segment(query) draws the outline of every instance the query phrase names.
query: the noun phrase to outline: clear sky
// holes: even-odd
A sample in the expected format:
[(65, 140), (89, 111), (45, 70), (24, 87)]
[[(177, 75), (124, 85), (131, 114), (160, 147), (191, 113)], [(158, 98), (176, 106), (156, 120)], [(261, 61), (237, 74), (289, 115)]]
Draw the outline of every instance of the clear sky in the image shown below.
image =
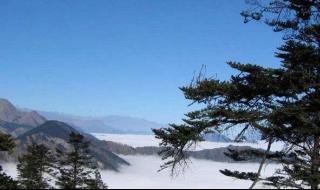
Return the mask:
[(0, 0), (0, 97), (5, 98), (22, 107), (82, 115), (100, 116), (105, 115), (123, 115), (139, 117), (163, 123), (177, 122), (186, 111), (191, 109), (178, 87), (189, 84), (195, 72), (200, 70), (202, 65), (207, 65), (207, 73), (221, 79), (226, 79), (234, 72), (224, 63), (230, 60), (255, 63), (270, 67), (279, 65), (278, 60), (273, 57), (273, 53), (280, 44), (281, 34), (272, 32), (271, 28), (261, 23), (244, 24), (240, 12), (247, 7), (244, 0), (107, 0), (27, 0)]

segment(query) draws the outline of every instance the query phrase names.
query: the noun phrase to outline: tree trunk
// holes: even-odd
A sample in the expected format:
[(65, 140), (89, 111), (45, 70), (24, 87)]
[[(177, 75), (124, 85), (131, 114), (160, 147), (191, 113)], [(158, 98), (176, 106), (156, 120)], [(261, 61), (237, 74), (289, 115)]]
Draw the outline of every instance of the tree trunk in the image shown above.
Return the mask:
[(317, 179), (319, 175), (320, 159), (320, 136), (315, 136), (314, 141), (314, 147), (312, 160), (312, 164), (311, 169), (312, 179), (310, 183), (312, 189), (318, 189), (319, 187), (319, 183)]
[(263, 166), (265, 163), (267, 159), (267, 154), (269, 154), (273, 141), (271, 138), (268, 143), (268, 145), (267, 149), (264, 154), (263, 158), (261, 162), (257, 173), (257, 177), (256, 179), (250, 187), (249, 189), (253, 189), (260, 179), (261, 173)]

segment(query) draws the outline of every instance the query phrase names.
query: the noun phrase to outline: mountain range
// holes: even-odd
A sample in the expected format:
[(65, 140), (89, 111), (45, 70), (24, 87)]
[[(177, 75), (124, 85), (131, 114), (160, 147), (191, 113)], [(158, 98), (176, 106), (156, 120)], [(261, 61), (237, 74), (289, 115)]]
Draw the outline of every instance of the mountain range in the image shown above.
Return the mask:
[(34, 111), (26, 112), (28, 111), (22, 111), (18, 109), (11, 103), (7, 100), (3, 99), (0, 99), (0, 131), (4, 132), (5, 133), (9, 133), (14, 136), (16, 137), (35, 127), (40, 125), (44, 123), (46, 120), (43, 116)]
[(90, 117), (78, 116), (67, 114), (51, 112), (39, 111), (39, 113), (48, 119), (53, 120), (57, 120), (62, 121), (71, 125), (79, 128), (85, 132), (92, 133), (102, 133), (125, 134), (141, 134), (148, 135), (152, 134), (152, 128), (160, 128), (165, 126), (165, 125), (143, 119), (139, 118), (124, 116), (119, 116), (113, 115), (102, 117)]
[(42, 144), (46, 145), (50, 150), (55, 151), (58, 149), (62, 151), (70, 151), (70, 147), (67, 142), (71, 132), (82, 134), (86, 140), (90, 142), (90, 154), (93, 156), (94, 160), (99, 167), (116, 171), (122, 165), (129, 165), (129, 163), (112, 152), (108, 148), (105, 141), (98, 140), (98, 139), (91, 135), (78, 130), (71, 126), (63, 122), (59, 121), (48, 120), (37, 112), (33, 111), (22, 111), (9, 102), (8, 100), (0, 99), (0, 132), (10, 134), (15, 137), (17, 145), (12, 154), (8, 154), (0, 151), (0, 160), (15, 161), (22, 155), (26, 153), (27, 148), (31, 143)]
[[(57, 120), (62, 121), (71, 125), (78, 129), (88, 133), (98, 133), (121, 134), (126, 134), (149, 135), (153, 135), (152, 129), (156, 129), (168, 126), (166, 125), (154, 122), (139, 118), (124, 116), (119, 116), (113, 115), (102, 117), (89, 117), (77, 116), (66, 114), (51, 112), (38, 111), (42, 115), (51, 120)], [(208, 134), (203, 138), (207, 141), (216, 142), (233, 142), (230, 138), (220, 134)]]
[(107, 148), (105, 142), (97, 139), (91, 135), (84, 133), (78, 131), (67, 124), (59, 121), (54, 121), (50, 120), (52, 121), (47, 121), (43, 124), (29, 131), (18, 137), (18, 151), (19, 155), (24, 153), (26, 149), (28, 144), (32, 142), (39, 144), (44, 144), (53, 150), (56, 148), (64, 152), (70, 151), (70, 148), (67, 143), (70, 133), (80, 133), (84, 136), (86, 140), (90, 142), (90, 152), (93, 157), (94, 161), (96, 161), (97, 165), (102, 168), (109, 169), (117, 171), (120, 165), (129, 165), (129, 163), (124, 160), (113, 153)]
[[(252, 163), (261, 162), (261, 156), (259, 156), (259, 154), (261, 155), (266, 151), (262, 149), (256, 149), (249, 146), (238, 146), (230, 145), (226, 147), (215, 148), (211, 149), (207, 149), (196, 151), (187, 151), (186, 150), (185, 155), (191, 158), (214, 161), (215, 162), (220, 162), (237, 163), (240, 161), (236, 161), (225, 154), (230, 152), (228, 151), (230, 150), (243, 151), (255, 151), (255, 154), (249, 155), (246, 156), (246, 160), (241, 162), (250, 162)], [(159, 152), (161, 152), (164, 148), (152, 146), (138, 147), (135, 148), (128, 145), (124, 145), (120, 143), (116, 143), (111, 141), (106, 141), (106, 145), (110, 151), (114, 152), (118, 155), (132, 155), (155, 156), (159, 156)]]
[(7, 122), (24, 125), (27, 125), (35, 127), (39, 125), (44, 123), (46, 120), (46, 119), (35, 111), (26, 112), (16, 108), (14, 105), (7, 100), (5, 99), (0, 99), (0, 120)]
[[(52, 120), (61, 121), (66, 123), (79, 131), (87, 133), (98, 133), (123, 134), (153, 135), (152, 129), (167, 127), (167, 125), (139, 118), (124, 116), (111, 115), (102, 117), (95, 117), (79, 116), (68, 114), (54, 112), (42, 111), (35, 111), (28, 109), (18, 109), (6, 99), (0, 99), (0, 122), (3, 122), (0, 126), (0, 131), (10, 133), (15, 136), (19, 136), (31, 128), (43, 124), (47, 120)], [(205, 141), (218, 142), (232, 142), (232, 140), (227, 136), (217, 133), (204, 135)], [(246, 136), (248, 142), (255, 142), (260, 139), (260, 135), (255, 132), (250, 132), (250, 134)]]
[[(167, 127), (167, 125), (139, 118), (126, 116), (122, 116), (112, 115), (101, 117), (93, 117), (79, 116), (68, 114), (54, 112), (42, 111), (34, 111), (26, 108), (22, 109), (18, 109), (7, 100), (3, 99), (0, 99), (0, 121), (7, 122), (9, 123), (0, 125), (0, 131), (9, 132), (14, 136), (18, 136), (22, 134), (31, 128), (38, 125), (42, 124), (47, 120), (52, 120), (61, 121), (66, 123), (79, 131), (87, 133), (98, 133), (121, 134), (129, 134), (148, 135), (152, 135), (152, 129)], [(219, 134), (207, 134), (204, 139), (207, 141), (216, 142), (230, 142), (233, 141), (226, 136)]]
[[(92, 117), (86, 117), (76, 116), (51, 112), (35, 111), (31, 111), (27, 109), (19, 109), (7, 100), (0, 98), (0, 132), (10, 134), (16, 138), (16, 147), (11, 155), (0, 151), (0, 160), (13, 161), (17, 161), (20, 156), (26, 153), (27, 147), (32, 143), (43, 144), (53, 151), (60, 150), (66, 152), (70, 151), (70, 147), (68, 143), (69, 134), (72, 132), (82, 134), (86, 140), (90, 142), (90, 153), (99, 168), (109, 169), (115, 171), (119, 171), (119, 167), (130, 165), (127, 161), (117, 155), (157, 155), (161, 148), (159, 147), (140, 147), (134, 148), (128, 145), (121, 144), (116, 142), (100, 140), (88, 133), (110, 133), (151, 134), (151, 128), (157, 128), (164, 127), (164, 125), (142, 119), (120, 116)], [(226, 147), (209, 150), (193, 151), (185, 152), (188, 156), (199, 159), (204, 159), (221, 162), (233, 162), (224, 153), (230, 149), (250, 149), (250, 147)], [(232, 142), (229, 138), (223, 135), (215, 134), (210, 134), (205, 136), (205, 140), (217, 142)], [(260, 160), (254, 156), (251, 161), (255, 162)], [(257, 150), (261, 152), (262, 150)]]

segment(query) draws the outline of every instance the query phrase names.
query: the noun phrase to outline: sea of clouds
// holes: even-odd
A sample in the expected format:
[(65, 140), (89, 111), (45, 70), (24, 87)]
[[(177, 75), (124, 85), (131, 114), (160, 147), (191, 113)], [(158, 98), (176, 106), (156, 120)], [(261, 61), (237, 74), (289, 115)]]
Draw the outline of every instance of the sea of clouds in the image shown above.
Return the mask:
[[(158, 156), (120, 156), (129, 162), (132, 166), (124, 166), (120, 168), (120, 172), (116, 172), (105, 170), (101, 170), (102, 177), (105, 183), (112, 189), (119, 189), (123, 188), (134, 189), (162, 188), (167, 189), (175, 189), (214, 188), (230, 188), (234, 189), (245, 188), (249, 188), (252, 182), (228, 177), (220, 173), (219, 170), (225, 169), (252, 172), (256, 172), (259, 166), (259, 163), (227, 163), (193, 159), (186, 170), (178, 176), (171, 177), (169, 169), (158, 173), (160, 166), (164, 161)], [(150, 146), (158, 146), (159, 141), (154, 138), (154, 136), (138, 135), (122, 135), (100, 134), (93, 134), (101, 140), (108, 140), (125, 144), (135, 147)], [(227, 147), (231, 143), (202, 142), (194, 149), (199, 150), (209, 148)], [(6, 173), (13, 177), (17, 177), (16, 164), (12, 163), (4, 163), (6, 164), (1, 164)], [(272, 175), (275, 170), (280, 167), (280, 165), (274, 164), (268, 164), (263, 169), (263, 176)], [(248, 146), (248, 145), (257, 148), (265, 148), (266, 144), (263, 142), (255, 144), (239, 144), (233, 143), (233, 145)], [(279, 144), (273, 147), (274, 150), (280, 149), (282, 146)], [(261, 183), (257, 187), (264, 187)]]
[[(101, 170), (102, 177), (104, 181), (109, 187), (111, 189), (123, 189), (121, 188), (136, 189), (161, 188), (166, 189), (181, 189), (216, 188), (230, 188), (235, 189), (242, 188), (249, 188), (252, 182), (243, 180), (240, 180), (224, 176), (218, 171), (221, 169), (225, 169), (247, 171), (256, 171), (258, 167), (258, 163), (242, 163), (236, 164), (232, 163), (224, 163), (193, 159), (187, 169), (177, 177), (171, 177), (169, 169), (158, 173), (158, 170), (163, 162), (159, 157), (153, 156), (121, 156), (132, 164), (128, 166), (120, 168), (120, 172), (116, 172), (105, 170)], [(12, 163), (7, 163), (3, 165), (5, 172), (14, 177), (17, 177), (16, 165)], [(279, 166), (274, 164), (268, 164), (263, 170), (263, 175), (271, 175)], [(257, 187), (263, 187), (261, 184)]]
[[(169, 170), (158, 172), (159, 167), (163, 162), (159, 157), (151, 156), (125, 156), (124, 158), (129, 161), (132, 165), (121, 169), (120, 173), (106, 171), (102, 171), (102, 175), (105, 182), (112, 188), (121, 189), (119, 188), (140, 189), (156, 188), (169, 189), (204, 189), (202, 188), (236, 189), (249, 188), (252, 182), (250, 181), (236, 179), (225, 176), (218, 171), (224, 169), (247, 171), (256, 172), (259, 166), (257, 163), (253, 164), (248, 163), (244, 164), (239, 164), (223, 163), (193, 159), (192, 162), (184, 172), (178, 176), (171, 178)], [(270, 164), (263, 168), (263, 175), (271, 175), (279, 166), (274, 164)], [(264, 187), (260, 183), (258, 187)]]

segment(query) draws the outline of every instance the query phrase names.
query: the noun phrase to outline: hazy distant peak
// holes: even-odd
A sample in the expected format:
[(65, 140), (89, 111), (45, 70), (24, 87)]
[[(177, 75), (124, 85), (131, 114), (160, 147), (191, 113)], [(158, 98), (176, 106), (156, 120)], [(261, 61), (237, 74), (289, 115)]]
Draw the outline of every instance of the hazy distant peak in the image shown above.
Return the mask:
[(8, 100), (4, 99), (0, 99), (0, 112), (3, 112), (1, 113), (8, 115), (6, 116), (10, 117), (10, 114), (13, 113), (17, 112), (17, 110), (12, 103), (11, 104)]
[(156, 123), (158, 122), (149, 121), (145, 119), (128, 116), (111, 115), (102, 117), (93, 117), (79, 116), (67, 114), (51, 112), (44, 112), (40, 111), (40, 113), (48, 119), (53, 120), (58, 120), (78, 127), (84, 131), (90, 133), (105, 133), (128, 134), (152, 134), (152, 128), (160, 128), (166, 125)]
[(36, 127), (37, 126), (44, 123), (46, 120), (45, 118), (35, 111), (31, 111), (29, 112), (25, 111), (21, 111), (21, 110), (16, 108), (11, 102), (7, 100), (2, 98), (1, 100), (0, 98), (0, 120), (12, 123), (19, 124), (27, 125)]
[(1, 98), (0, 99), (0, 104), (11, 104), (12, 105), (7, 99)]

